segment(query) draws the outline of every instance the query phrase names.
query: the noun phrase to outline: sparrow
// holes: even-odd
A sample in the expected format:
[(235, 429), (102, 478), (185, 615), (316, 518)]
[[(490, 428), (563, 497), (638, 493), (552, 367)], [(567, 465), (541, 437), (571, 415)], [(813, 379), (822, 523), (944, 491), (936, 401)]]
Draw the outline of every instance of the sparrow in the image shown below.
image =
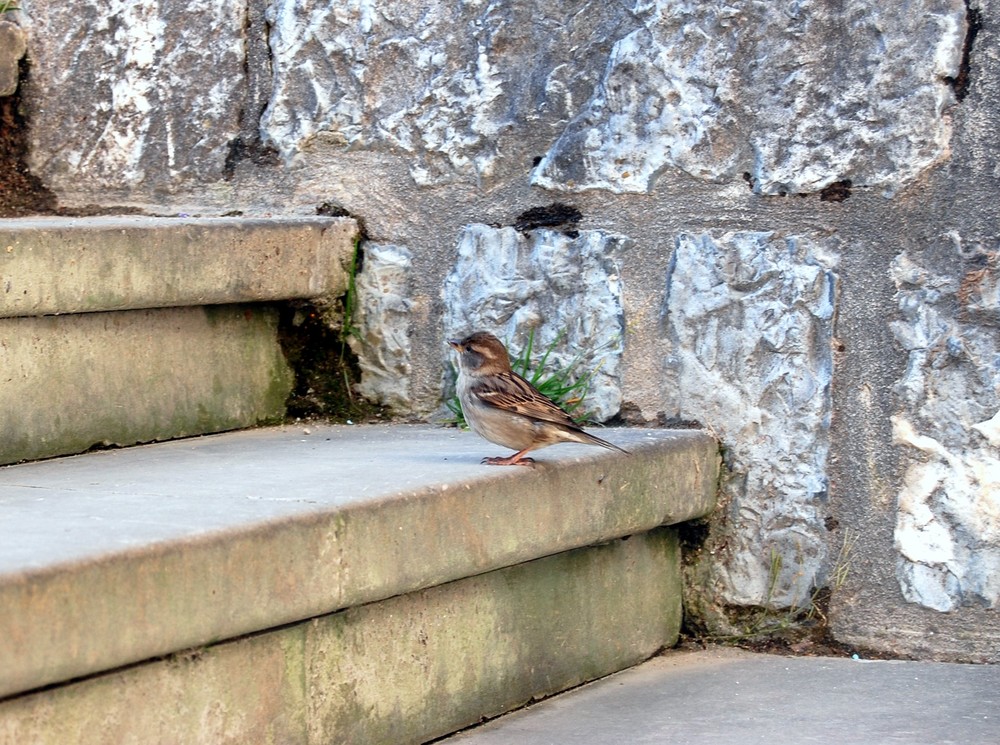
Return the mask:
[(512, 370), (506, 348), (498, 338), (488, 332), (478, 331), (463, 339), (448, 340), (448, 344), (459, 354), (459, 373), (456, 388), (465, 419), (473, 431), (488, 441), (518, 451), (509, 457), (486, 457), (481, 463), (492, 465), (533, 465), (533, 459), (524, 457), (529, 451), (562, 442), (571, 442), (596, 445), (626, 453), (624, 449), (585, 432), (567, 413), (525, 379)]

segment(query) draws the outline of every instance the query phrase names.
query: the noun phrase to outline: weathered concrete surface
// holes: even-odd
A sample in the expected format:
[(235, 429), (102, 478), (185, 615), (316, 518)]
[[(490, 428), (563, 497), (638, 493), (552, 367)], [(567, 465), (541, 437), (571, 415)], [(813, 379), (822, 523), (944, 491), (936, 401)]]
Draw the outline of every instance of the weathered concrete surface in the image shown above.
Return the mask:
[[(533, 362), (549, 352), (547, 362), (550, 370), (573, 368), (578, 377), (592, 371), (585, 409), (595, 421), (605, 421), (619, 412), (621, 401), (619, 364), (624, 344), (625, 321), (622, 309), (619, 258), (631, 245), (628, 237), (587, 230), (573, 237), (553, 230), (540, 229), (524, 234), (510, 227), (499, 229), (483, 225), (469, 225), (459, 238), (458, 258), (443, 287), (445, 338), (463, 337), (477, 330), (489, 330), (508, 342), (511, 353), (517, 356), (527, 343), (530, 331), (535, 330)], [(446, 381), (453, 386), (454, 372)]]
[(229, 305), (168, 309), (0, 319), (0, 464), (80, 452), (97, 445), (126, 445), (240, 428), (281, 419), (294, 381), (276, 338), (278, 311), (266, 306)]
[(0, 742), (45, 744), (126, 742), (297, 743), (420, 743), (551, 694), (634, 664), (675, 641), (680, 625), (679, 551), (673, 530), (663, 529), (624, 540), (569, 552), (314, 619), (282, 629), (189, 652), (79, 682), (0, 702)]
[[(836, 296), (835, 256), (813, 239), (738, 232), (722, 234), (679, 234), (666, 279), (662, 324), (667, 343), (662, 395), (669, 418), (704, 422), (728, 444), (722, 494), (727, 505), (726, 516), (717, 522), (703, 556), (704, 571), (714, 586), (713, 598), (737, 605), (806, 606), (813, 588), (825, 585), (827, 566), (827, 466), (833, 366), (832, 336)], [(773, 563), (775, 554), (783, 559), (776, 578)]]
[[(675, 533), (667, 528), (601, 546), (565, 553), (426, 591), (415, 595), (346, 611), (342, 627), (315, 634), (310, 655), (333, 665), (313, 664), (308, 673), (312, 691), (338, 689), (340, 706), (332, 707), (322, 694), (309, 698), (311, 741), (319, 743), (335, 741), (393, 743), (419, 742), (589, 680), (634, 663), (676, 642), (681, 622), (679, 555)], [(421, 620), (414, 630), (413, 616)]]
[[(0, 696), (243, 635), (704, 515), (714, 506), (719, 463), (716, 441), (700, 431), (616, 429), (601, 434), (631, 450), (630, 457), (584, 446), (557, 446), (539, 455), (535, 469), (496, 469), (478, 463), (494, 447), (472, 434), (452, 429), (409, 426), (309, 426), (309, 431), (294, 427), (248, 431), (0, 469), (0, 506), (6, 527), (0, 560)], [(607, 580), (626, 582), (616, 573)]]
[(358, 226), (349, 218), (302, 218), (290, 219), (94, 217), (85, 219), (33, 218), (0, 221), (0, 317), (39, 315), (308, 298), (337, 297), (347, 289), (347, 263), (352, 255)]
[(957, 742), (984, 745), (1000, 740), (1000, 667), (918, 662), (880, 661), (811, 657), (776, 657), (727, 648), (710, 648), (696, 652), (671, 651), (635, 668), (543, 702), (445, 740), (450, 745), (549, 745), (554, 742), (599, 745), (616, 742), (698, 745), (709, 743), (762, 742), (777, 745), (836, 742), (848, 745), (935, 743)]

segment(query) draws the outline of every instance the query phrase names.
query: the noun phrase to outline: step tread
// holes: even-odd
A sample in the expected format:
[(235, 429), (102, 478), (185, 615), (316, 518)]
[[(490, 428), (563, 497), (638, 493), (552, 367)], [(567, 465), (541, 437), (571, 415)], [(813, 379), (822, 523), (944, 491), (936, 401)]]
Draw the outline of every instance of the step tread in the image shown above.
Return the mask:
[(472, 434), (447, 428), (413, 425), (331, 426), (308, 424), (246, 431), (0, 468), (0, 502), (6, 538), (0, 545), (0, 657), (13, 662), (0, 672), (0, 696), (291, 622), (704, 515), (714, 507), (718, 462), (716, 441), (699, 430), (608, 429), (601, 434), (633, 451), (630, 457), (584, 446), (559, 446), (542, 452), (534, 469), (485, 467), (478, 460), (498, 450)]
[(258, 218), (231, 217), (225, 218), (119, 216), (83, 218), (25, 218), (0, 221), (0, 276), (4, 292), (0, 292), (0, 317), (13, 317), (333, 297), (347, 291), (347, 267), (358, 235), (357, 223), (351, 218), (308, 217)]

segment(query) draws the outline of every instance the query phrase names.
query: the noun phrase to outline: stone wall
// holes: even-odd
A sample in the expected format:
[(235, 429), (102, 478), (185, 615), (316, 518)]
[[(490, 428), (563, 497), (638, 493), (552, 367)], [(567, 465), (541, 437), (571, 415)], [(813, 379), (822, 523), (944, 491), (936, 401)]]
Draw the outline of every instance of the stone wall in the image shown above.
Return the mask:
[[(900, 8), (871, 0), (707, 3), (683, 0), (412, 3), (395, 0), (229, 0), (50, 3), (24, 0), (30, 68), (25, 94), (31, 123), (29, 165), (65, 206), (137, 207), (154, 214), (309, 214), (333, 204), (364, 220), (370, 239), (358, 284), (362, 294), (356, 349), (364, 372), (363, 391), (407, 415), (432, 416), (450, 385), (446, 336), (483, 325), (519, 344), (532, 327), (563, 361), (581, 352), (600, 370), (593, 411), (634, 423), (695, 421), (719, 434), (726, 452), (725, 499), (693, 575), (701, 578), (707, 622), (724, 628), (727, 607), (809, 605), (816, 586), (831, 586), (831, 629), (842, 641), (928, 656), (997, 660), (1000, 592), (1000, 295), (1000, 5), (990, 0), (917, 0)], [(558, 202), (580, 213), (562, 225), (524, 219), (527, 210)]]

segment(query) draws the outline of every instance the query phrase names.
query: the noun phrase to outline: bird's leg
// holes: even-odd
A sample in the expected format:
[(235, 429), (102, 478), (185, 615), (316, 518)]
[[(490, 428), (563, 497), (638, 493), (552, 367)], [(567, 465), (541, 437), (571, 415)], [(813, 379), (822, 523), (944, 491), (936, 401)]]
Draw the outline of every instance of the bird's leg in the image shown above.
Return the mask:
[(487, 457), (482, 459), (481, 463), (491, 465), (518, 465), (531, 467), (536, 462), (531, 458), (526, 458), (522, 456), (533, 448), (529, 447), (522, 450), (508, 457)]

